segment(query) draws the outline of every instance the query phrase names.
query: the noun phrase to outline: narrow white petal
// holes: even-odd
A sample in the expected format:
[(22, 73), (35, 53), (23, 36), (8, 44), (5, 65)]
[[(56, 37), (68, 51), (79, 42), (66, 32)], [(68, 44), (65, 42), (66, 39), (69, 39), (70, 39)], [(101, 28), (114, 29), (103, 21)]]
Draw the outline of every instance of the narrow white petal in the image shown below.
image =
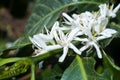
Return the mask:
[(47, 46), (47, 50), (49, 51), (58, 49), (63, 48), (59, 45), (49, 45), (51, 46)]
[(57, 31), (56, 29), (53, 33), (53, 35), (56, 41), (59, 41), (60, 39), (58, 35)]
[(71, 22), (67, 20), (64, 18), (63, 17), (64, 22), (61, 22), (69, 25), (71, 25)]
[(71, 41), (76, 35), (80, 29), (80, 27), (76, 27), (75, 29), (71, 30), (71, 31), (68, 36), (68, 41)]
[(72, 50), (73, 48), (73, 51), (80, 55), (81, 55), (81, 52), (76, 48), (78, 47), (76, 47), (71, 43), (70, 42), (69, 46)]
[(79, 36), (84, 35), (84, 31), (81, 31), (77, 33), (76, 36)]
[(93, 37), (91, 32), (90, 29), (86, 29), (85, 34), (91, 39)]
[(105, 4), (101, 4), (100, 6), (99, 4), (100, 12), (101, 16), (106, 17), (108, 10), (107, 5)]
[(75, 14), (74, 14), (71, 16), (75, 19), (79, 18), (79, 15)]
[(103, 35), (107, 37), (111, 37), (113, 33), (114, 34), (118, 32), (117, 31), (112, 29), (105, 29), (104, 31), (99, 34)]
[(34, 38), (29, 37), (29, 38), (33, 45), (39, 49), (41, 49), (41, 46), (38, 45), (38, 42), (33, 39)]
[(63, 49), (63, 53), (61, 57), (59, 58), (59, 62), (63, 62), (66, 56), (68, 51), (68, 47), (66, 45)]
[(100, 36), (96, 38), (97, 41), (102, 40), (107, 38), (109, 37), (104, 36)]
[(60, 27), (61, 30), (70, 30), (72, 28), (70, 27)]
[[(39, 41), (35, 38), (30, 38), (31, 41), (34, 45), (36, 47), (39, 49), (44, 48), (45, 49), (46, 48), (46, 44), (41, 40)], [(41, 44), (42, 43), (44, 44)]]
[(49, 35), (49, 31), (45, 25), (44, 27), (46, 31), (47, 35)]
[(63, 16), (71, 22), (74, 20), (70, 17), (70, 16), (65, 13), (62, 13)]
[(102, 58), (102, 55), (98, 45), (95, 43), (93, 43), (94, 46), (97, 52), (98, 58)]
[(82, 38), (76, 37), (73, 39), (77, 41), (87, 42), (90, 41), (86, 38)]
[(113, 10), (113, 13), (116, 13), (120, 8), (120, 2), (117, 7)]
[(99, 17), (97, 21), (97, 26), (95, 26), (96, 30), (98, 34), (103, 31), (106, 27), (108, 23), (108, 18), (104, 17)]
[(81, 52), (85, 51), (88, 47), (89, 49), (90, 44), (87, 44), (78, 50), (82, 51)]
[(59, 22), (57, 21), (56, 21), (53, 26), (50, 32), (50, 34), (51, 36), (54, 32), (59, 26)]
[(38, 38), (39, 36), (42, 40), (47, 41), (51, 41), (53, 39), (52, 36), (43, 34), (37, 34), (39, 35)]
[(58, 31), (60, 39), (61, 40), (63, 41), (66, 40), (66, 37), (62, 30), (59, 29)]
[(36, 42), (38, 46), (39, 46), (45, 49), (46, 47), (46, 46), (45, 42), (41, 39), (39, 35), (34, 35), (33, 38)]

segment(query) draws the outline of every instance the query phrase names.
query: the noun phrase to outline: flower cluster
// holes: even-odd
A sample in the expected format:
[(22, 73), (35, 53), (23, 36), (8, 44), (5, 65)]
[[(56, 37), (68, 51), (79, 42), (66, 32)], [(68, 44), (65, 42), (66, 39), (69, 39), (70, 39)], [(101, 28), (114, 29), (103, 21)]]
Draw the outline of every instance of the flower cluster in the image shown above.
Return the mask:
[[(80, 55), (81, 55), (82, 52), (91, 47), (94, 47), (97, 53), (98, 57), (98, 58), (102, 58), (102, 56), (101, 52), (99, 48), (99, 44), (98, 41), (108, 38), (112, 37), (113, 34), (117, 33), (117, 31), (109, 28), (106, 28), (107, 25), (110, 17), (114, 18), (116, 16), (116, 12), (119, 10), (120, 6), (120, 4), (115, 8), (113, 10), (113, 6), (109, 7), (109, 6), (105, 4), (103, 4), (99, 5), (99, 9), (100, 8), (98, 12), (92, 12), (92, 13), (88, 11), (85, 12), (80, 14), (73, 14), (72, 17), (65, 13), (62, 14), (64, 18), (65, 21), (62, 23), (65, 23), (61, 26), (60, 26), (58, 21), (55, 22), (50, 32), (46, 27), (46, 34), (41, 33), (33, 36), (33, 38), (30, 37), (31, 42), (37, 47), (37, 50), (35, 50), (36, 55), (43, 54), (49, 51), (62, 48), (63, 49), (63, 53), (61, 57), (59, 58), (59, 62), (63, 62), (68, 52), (68, 50), (69, 48), (73, 50), (76, 53)], [(83, 47), (78, 48), (73, 44), (73, 40), (80, 42), (82, 45), (83, 43)], [(67, 31), (67, 33), (64, 32)]]

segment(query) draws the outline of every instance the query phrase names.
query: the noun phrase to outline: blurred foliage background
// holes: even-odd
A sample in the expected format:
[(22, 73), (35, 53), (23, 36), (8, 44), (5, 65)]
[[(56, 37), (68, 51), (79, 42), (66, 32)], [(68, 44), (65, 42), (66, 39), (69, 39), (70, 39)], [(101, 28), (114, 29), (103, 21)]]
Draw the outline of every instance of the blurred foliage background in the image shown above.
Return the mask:
[(0, 0), (0, 45), (1, 43), (0, 49), (6, 47), (10, 47), (10, 43), (14, 41), (18, 38), (23, 35), (23, 32), (27, 21), (31, 12), (32, 8), (32, 7), (34, 4), (34, 0)]

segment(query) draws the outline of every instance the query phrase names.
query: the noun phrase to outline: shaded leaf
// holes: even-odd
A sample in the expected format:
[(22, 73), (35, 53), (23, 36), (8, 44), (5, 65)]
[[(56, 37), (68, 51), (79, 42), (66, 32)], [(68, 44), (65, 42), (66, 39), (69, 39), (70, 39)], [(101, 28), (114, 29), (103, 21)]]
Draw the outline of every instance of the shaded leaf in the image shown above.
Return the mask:
[(27, 60), (27, 58), (7, 58), (3, 59), (5, 58), (0, 58), (0, 66), (1, 66), (8, 63), (16, 62), (22, 60)]
[(17, 61), (17, 62), (10, 66), (6, 67), (4, 67), (6, 68), (2, 70), (0, 74), (0, 80), (6, 79), (5, 80), (8, 78), (10, 78), (18, 75), (26, 72), (28, 69), (30, 65), (31, 64), (25, 61)]
[(105, 68), (109, 70), (110, 73), (111, 71), (112, 75), (111, 77), (114, 78), (111, 80), (120, 80), (120, 75), (119, 77), (120, 73), (120, 67), (116, 66), (112, 60), (107, 56), (109, 55), (105, 55), (107, 54), (103, 51), (103, 56), (104, 54), (103, 60), (103, 64)]
[(112, 28), (116, 30), (117, 32), (117, 33), (116, 37), (120, 38), (120, 24), (115, 24), (117, 23), (113, 22), (110, 24), (110, 28)]
[(57, 65), (56, 65), (52, 68), (54, 69), (50, 69), (48, 68), (46, 69), (40, 73), (41, 80), (60, 80), (61, 74), (62, 76), (62, 71), (60, 67)]
[(65, 71), (63, 74), (63, 75), (61, 80), (112, 80), (112, 77), (111, 76), (113, 75), (112, 72), (111, 72), (107, 69), (108, 68), (104, 69), (103, 73), (100, 74), (96, 72), (94, 68), (95, 66), (95, 60), (92, 58), (87, 58), (81, 59), (78, 55), (73, 62), (71, 64)]
[[(31, 44), (29, 39), (28, 36), (23, 36), (25, 37), (22, 37), (16, 40), (12, 45), (12, 47), (5, 49), (7, 48), (0, 49), (0, 55), (1, 55), (5, 52), (10, 50), (19, 48), (23, 47), (27, 45), (30, 45)], [(3, 51), (4, 51), (4, 52), (3, 53)]]

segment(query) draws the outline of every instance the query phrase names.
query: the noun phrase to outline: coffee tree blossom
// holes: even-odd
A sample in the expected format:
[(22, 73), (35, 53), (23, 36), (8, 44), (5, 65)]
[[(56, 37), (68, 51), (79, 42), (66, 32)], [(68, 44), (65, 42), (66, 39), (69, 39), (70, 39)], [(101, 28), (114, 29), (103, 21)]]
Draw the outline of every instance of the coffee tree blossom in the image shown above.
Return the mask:
[(35, 51), (37, 55), (45, 53), (49, 51), (61, 48), (61, 46), (56, 44), (55, 43), (53, 35), (55, 31), (58, 26), (58, 22), (55, 22), (55, 23), (52, 28), (50, 32), (46, 29), (47, 34), (44, 34), (42, 33), (34, 35), (33, 38), (29, 37), (30, 40), (34, 45), (37, 49)]
[[(75, 52), (80, 55), (81, 53), (74, 45), (72, 42), (73, 40), (80, 28), (78, 27), (76, 27), (76, 28), (70, 31), (70, 33), (68, 33), (65, 35), (61, 29), (59, 29), (57, 30), (55, 35), (55, 39), (58, 45), (59, 44), (63, 49), (63, 53), (61, 57), (59, 58), (59, 62), (63, 62), (68, 52), (69, 47), (70, 48)], [(56, 36), (56, 34), (57, 34), (57, 35)]]
[(119, 9), (120, 8), (120, 4), (119, 2), (118, 6), (113, 9), (113, 4), (110, 8), (109, 5), (105, 4), (103, 4), (99, 5), (100, 11), (100, 13), (102, 17), (107, 17), (105, 16), (109, 17), (113, 17), (112, 18), (116, 17), (116, 13)]
[(90, 47), (94, 47), (96, 50), (98, 57), (98, 58), (102, 58), (102, 55), (100, 50), (99, 47), (98, 41), (112, 37), (112, 35), (116, 33), (116, 31), (112, 29), (106, 29), (101, 32), (102, 33), (97, 34), (97, 36), (93, 34), (89, 29), (87, 32), (87, 36), (89, 37), (81, 39), (77, 38), (76, 40), (80, 41), (85, 44), (84, 45), (84, 46), (79, 49), (81, 52), (81, 53)]
[(95, 15), (87, 11), (86, 12), (79, 14), (73, 14), (71, 18), (68, 14), (64, 13), (63, 12), (63, 16), (68, 20), (64, 20), (66, 21), (64, 22), (70, 26), (66, 26), (62, 27), (63, 30), (67, 30), (76, 28), (77, 27), (81, 28), (80, 29), (78, 33), (78, 35), (82, 35), (85, 34), (87, 29), (91, 29), (91, 24), (94, 23), (95, 19)]
[(80, 30), (79, 29), (78, 27), (70, 31), (72, 32), (68, 33), (65, 35), (61, 29), (59, 29), (59, 22), (55, 22), (55, 23), (52, 28), (50, 34), (47, 29), (46, 32), (47, 30), (47, 34), (43, 34), (41, 33), (33, 36), (33, 38), (30, 37), (31, 42), (37, 47), (36, 53), (37, 52), (38, 52), (37, 55), (45, 53), (52, 50), (63, 48), (63, 53), (61, 57), (59, 58), (59, 62), (63, 62), (68, 52), (68, 48), (69, 48), (73, 49), (76, 53), (81, 54), (79, 50), (73, 45), (75, 44), (72, 44), (72, 41), (74, 37), (77, 33), (76, 31)]
[[(63, 22), (64, 24), (60, 26), (58, 21), (55, 22), (50, 32), (46, 27), (46, 34), (41, 33), (33, 36), (33, 38), (31, 37), (29, 37), (31, 42), (32, 42), (37, 49), (35, 51), (37, 55), (46, 53), (46, 52), (57, 49), (63, 49), (63, 54), (60, 56), (59, 61), (59, 62), (63, 62), (65, 58), (66, 57), (69, 50), (69, 48), (73, 50), (76, 53), (80, 55), (81, 55), (81, 53), (89, 48), (90, 48), (94, 47), (97, 53), (98, 57), (98, 58), (102, 58), (102, 55), (100, 49), (99, 41), (112, 37), (117, 31), (109, 28), (107, 28), (107, 23), (108, 25), (109, 19), (110, 17), (114, 18), (116, 16), (116, 12), (119, 10), (120, 6), (120, 3), (114, 10), (112, 5), (109, 9), (109, 6), (105, 4), (102, 4), (98, 6), (100, 8), (98, 12), (92, 12), (86, 11), (80, 14), (73, 14), (72, 17), (70, 16), (66, 13), (62, 13), (63, 16), (65, 21)], [(76, 47), (74, 43), (73, 45), (73, 40), (75, 40), (79, 42), (81, 44), (83, 44), (83, 46), (79, 48)]]
[[(71, 17), (65, 13), (63, 13), (63, 16), (68, 20), (65, 20), (65, 23), (69, 25), (69, 26), (73, 28), (78, 27), (80, 27), (80, 30), (77, 35), (78, 36), (84, 35), (88, 37), (83, 38), (79, 37), (76, 37), (75, 40), (77, 40), (81, 42), (82, 43), (84, 43), (84, 46), (81, 48), (80, 49), (81, 53), (90, 47), (94, 46), (97, 52), (98, 57), (101, 58), (102, 58), (101, 51), (100, 52), (98, 41), (101, 40), (112, 37), (112, 34), (115, 34), (116, 32), (115, 30), (107, 28), (106, 27), (108, 23), (109, 19), (109, 17), (115, 17), (116, 15), (116, 13), (120, 7), (120, 3), (113, 11), (113, 5), (109, 10), (109, 8), (106, 4), (102, 4), (98, 7), (100, 8), (99, 12), (97, 12), (91, 13), (87, 11), (83, 13), (79, 14), (73, 14), (72, 17)], [(66, 26), (66, 29), (64, 25), (64, 30), (67, 29), (68, 26)]]

